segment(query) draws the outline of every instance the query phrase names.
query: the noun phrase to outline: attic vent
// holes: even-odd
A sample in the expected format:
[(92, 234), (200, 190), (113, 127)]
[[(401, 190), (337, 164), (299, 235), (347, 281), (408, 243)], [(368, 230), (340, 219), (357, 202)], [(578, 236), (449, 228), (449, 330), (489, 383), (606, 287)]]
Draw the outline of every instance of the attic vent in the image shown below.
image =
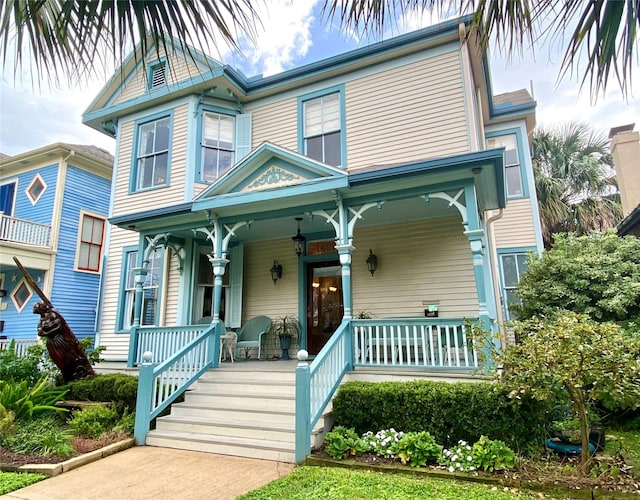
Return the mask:
[(164, 64), (159, 64), (152, 67), (151, 71), (150, 88), (155, 89), (165, 85), (166, 83), (166, 79), (165, 68)]

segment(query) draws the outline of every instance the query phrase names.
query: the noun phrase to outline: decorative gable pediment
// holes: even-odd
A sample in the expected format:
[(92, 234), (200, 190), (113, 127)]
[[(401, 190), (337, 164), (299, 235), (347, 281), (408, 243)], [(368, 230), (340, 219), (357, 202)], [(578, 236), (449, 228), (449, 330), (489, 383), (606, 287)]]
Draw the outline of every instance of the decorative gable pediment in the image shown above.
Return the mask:
[(324, 189), (327, 183), (335, 184), (336, 180), (340, 184), (347, 185), (347, 173), (341, 169), (323, 164), (299, 154), (269, 143), (264, 143), (247, 156), (224, 176), (213, 184), (197, 197), (195, 201), (199, 201), (219, 196), (247, 194), (296, 187), (303, 189), (307, 186), (311, 189)]

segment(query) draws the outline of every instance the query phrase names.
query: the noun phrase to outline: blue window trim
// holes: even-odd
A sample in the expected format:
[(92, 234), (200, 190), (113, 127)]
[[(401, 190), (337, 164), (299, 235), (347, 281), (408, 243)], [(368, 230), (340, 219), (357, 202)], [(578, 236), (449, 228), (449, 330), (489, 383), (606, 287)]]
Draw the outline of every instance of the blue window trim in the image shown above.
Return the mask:
[(340, 112), (341, 142), (341, 163), (338, 168), (346, 169), (347, 158), (346, 139), (346, 118), (345, 95), (345, 90), (344, 83), (317, 91), (305, 94), (298, 97), (297, 106), (297, 115), (298, 121), (297, 125), (298, 143), (298, 153), (305, 155), (304, 146), (304, 103), (308, 101), (336, 93), (339, 95)]
[[(168, 65), (166, 57), (160, 57), (157, 63), (152, 64), (147, 67), (147, 90), (151, 92), (166, 88), (167, 84), (168, 84), (167, 79), (169, 72)], [(159, 66), (163, 66), (165, 75), (165, 85), (160, 86), (153, 88), (153, 73), (155, 69), (159, 67)]]
[[(171, 110), (164, 111), (152, 114), (139, 119), (134, 122), (134, 136), (131, 163), (131, 173), (129, 183), (129, 194), (133, 193), (150, 191), (170, 186), (173, 130), (174, 113), (172, 108)], [(169, 117), (169, 141), (168, 148), (167, 171), (166, 182), (163, 184), (155, 185), (147, 188), (137, 189), (138, 165), (138, 151), (140, 132), (140, 127), (145, 124)]]
[(522, 186), (522, 195), (509, 195), (507, 191), (507, 199), (515, 199), (530, 198), (530, 188), (527, 174), (526, 176), (525, 161), (530, 161), (530, 159), (524, 155), (522, 129), (518, 127), (492, 131), (485, 134), (485, 139), (487, 139), (509, 135), (516, 135), (516, 143), (520, 169), (520, 174)]
[(510, 320), (508, 308), (505, 284), (504, 279), (504, 273), (502, 256), (532, 253), (537, 253), (538, 251), (537, 247), (533, 246), (528, 246), (522, 247), (501, 248), (497, 250), (498, 263), (499, 267), (500, 293), (502, 310), (506, 321)]
[(204, 113), (207, 112), (234, 117), (234, 150), (235, 152), (237, 138), (235, 136), (236, 132), (235, 121), (236, 116), (241, 113), (237, 110), (214, 105), (204, 104), (200, 104), (197, 109), (196, 141), (195, 163), (195, 167), (193, 171), (194, 181), (200, 183), (211, 184), (216, 181), (206, 181), (201, 179), (202, 157), (202, 137), (204, 118)]
[(125, 309), (124, 305), (125, 303), (125, 290), (128, 268), (127, 270), (128, 256), (130, 252), (137, 251), (138, 253), (136, 266), (140, 266), (142, 255), (138, 246), (127, 246), (123, 248), (121, 264), (120, 281), (119, 287), (118, 302), (116, 317), (115, 333), (129, 333), (131, 330), (123, 328)]

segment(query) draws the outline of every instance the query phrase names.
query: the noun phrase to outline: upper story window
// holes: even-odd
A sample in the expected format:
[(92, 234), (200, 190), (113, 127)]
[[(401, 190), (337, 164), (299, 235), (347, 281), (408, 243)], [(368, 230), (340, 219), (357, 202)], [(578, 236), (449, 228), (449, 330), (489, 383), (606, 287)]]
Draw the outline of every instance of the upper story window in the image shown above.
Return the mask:
[(102, 217), (95, 216), (84, 213), (81, 216), (78, 247), (76, 259), (76, 269), (82, 271), (99, 272), (100, 270), (103, 251), (104, 235), (104, 231), (106, 219)]
[(235, 117), (209, 112), (203, 112), (202, 138), (201, 145), (202, 147), (200, 181), (213, 182), (229, 170), (234, 163), (234, 145)]
[(154, 120), (139, 124), (137, 130), (137, 144), (134, 191), (158, 186), (166, 185), (168, 181), (169, 155), (171, 120), (170, 116), (164, 116)]
[(303, 124), (304, 155), (329, 165), (336, 166), (342, 165), (342, 146), (343, 138), (341, 110), (341, 100), (339, 91), (302, 102)]
[(522, 177), (517, 145), (517, 138), (515, 134), (508, 134), (487, 139), (488, 148), (494, 148), (505, 147), (504, 157), (507, 194), (508, 197), (518, 197), (524, 195)]

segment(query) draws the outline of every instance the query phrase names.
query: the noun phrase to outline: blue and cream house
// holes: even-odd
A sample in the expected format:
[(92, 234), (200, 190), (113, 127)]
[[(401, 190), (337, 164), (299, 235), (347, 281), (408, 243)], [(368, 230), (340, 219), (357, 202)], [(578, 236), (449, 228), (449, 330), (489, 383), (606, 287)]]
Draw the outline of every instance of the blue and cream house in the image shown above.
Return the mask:
[(68, 322), (78, 338), (95, 336), (98, 315), (97, 311), (108, 229), (107, 217), (110, 203), (113, 157), (106, 150), (93, 146), (56, 143), (38, 149), (0, 159), (0, 327), (3, 345), (13, 339), (20, 348), (36, 341), (39, 316), (32, 313), (34, 304), (41, 300), (28, 284), (12, 258), (16, 256), (41, 289)]
[[(153, 378), (198, 351), (205, 361), (183, 385), (219, 366), (219, 337), (256, 316), (299, 318), (302, 328), (296, 347), (309, 355), (308, 373), (298, 377), (295, 401), (296, 460), (305, 455), (310, 433), (340, 380), (357, 368), (456, 373), (475, 369), (479, 353), (466, 336), (464, 320), (469, 318), (495, 330), (510, 316), (508, 307), (528, 253), (542, 248), (530, 155), (530, 135), (535, 123), (535, 103), (525, 89), (499, 95), (492, 94), (488, 62), (466, 17), (410, 33), (272, 76), (249, 77), (200, 53), (152, 52), (129, 58), (84, 113), (84, 123), (117, 138), (108, 257), (98, 335), (105, 360), (143, 367), (140, 373), (153, 370)], [(166, 402), (155, 393), (141, 404), (150, 418)], [(280, 350), (268, 343), (263, 358), (274, 358)], [(137, 430), (138, 441), (145, 441), (146, 431)], [(255, 370), (263, 370), (266, 363), (255, 363)], [(241, 354), (256, 358), (257, 350)]]

